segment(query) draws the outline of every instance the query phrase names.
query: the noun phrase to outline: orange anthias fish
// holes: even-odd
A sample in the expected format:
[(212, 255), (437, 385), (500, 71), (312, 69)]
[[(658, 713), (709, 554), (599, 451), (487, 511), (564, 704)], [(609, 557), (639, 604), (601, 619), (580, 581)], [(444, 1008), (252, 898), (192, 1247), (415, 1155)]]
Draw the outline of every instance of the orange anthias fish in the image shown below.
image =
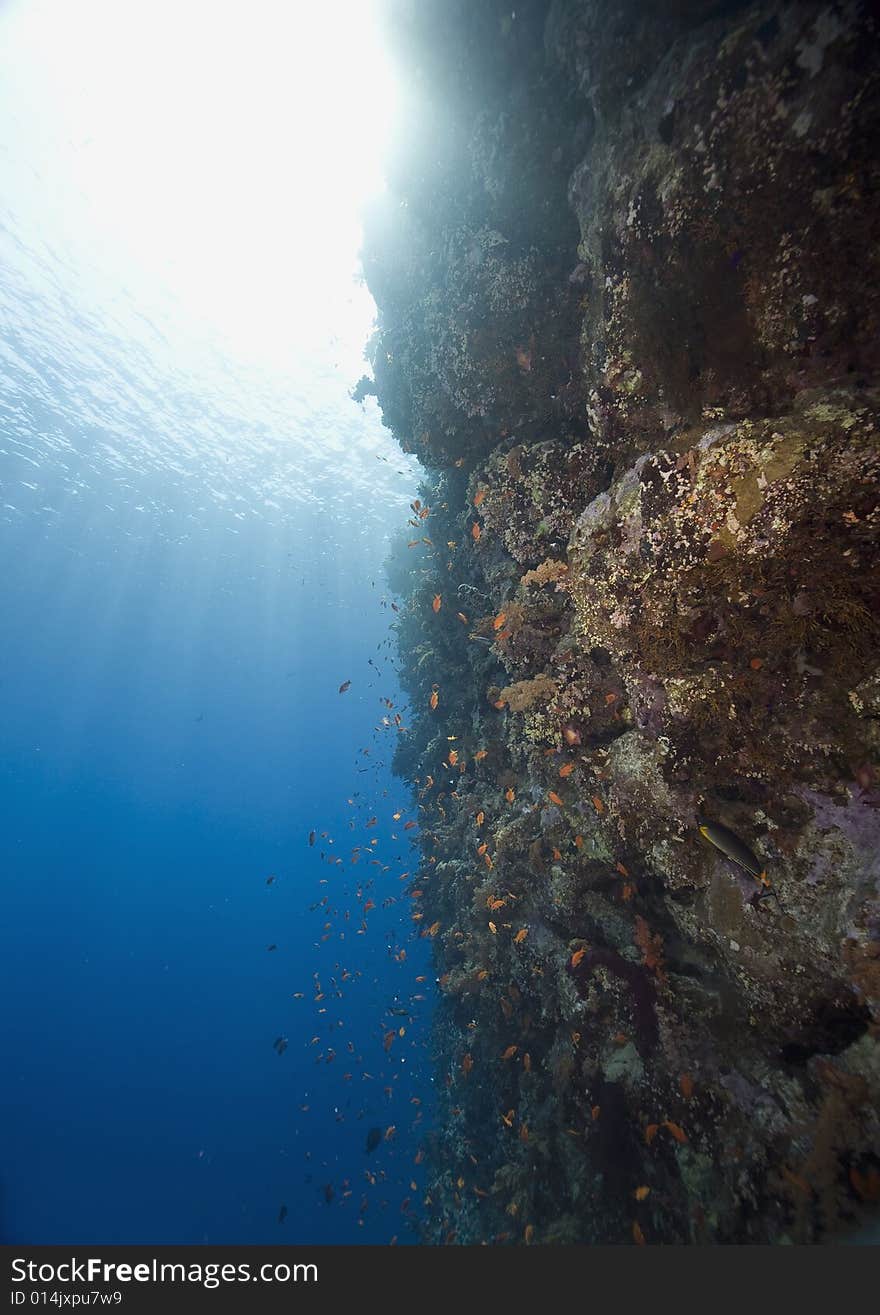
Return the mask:
[(506, 613), (502, 611), (496, 615), (493, 621), (493, 629), (496, 631), (500, 630), (504, 625), (506, 620)]
[(441, 595), (438, 594), (434, 596), (432, 603), (432, 608), (435, 613), (439, 612), (442, 604), (442, 600)]
[(474, 542), (479, 542), (481, 535), (481, 528), (478, 522), (475, 522), (472, 527), (471, 534)]
[(475, 508), (479, 507), (485, 499), (487, 491), (485, 488), (480, 488), (475, 495), (473, 500), (473, 504)]
[(430, 696), (429, 701), (429, 705), (432, 710), (436, 710), (439, 703), (439, 695), (437, 691), (433, 691)]

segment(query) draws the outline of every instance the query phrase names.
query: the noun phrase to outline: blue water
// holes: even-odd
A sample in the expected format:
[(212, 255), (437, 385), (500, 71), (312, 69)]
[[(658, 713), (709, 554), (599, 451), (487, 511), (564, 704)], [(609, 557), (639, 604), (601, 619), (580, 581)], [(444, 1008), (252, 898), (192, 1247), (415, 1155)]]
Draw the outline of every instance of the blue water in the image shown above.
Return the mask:
[[(286, 359), (247, 359), (160, 286), (105, 249), (73, 194), (59, 207), (58, 177), (33, 163), (34, 110), (7, 81), (1, 90), (3, 202), (0, 212), (0, 933), (0, 1239), (26, 1243), (411, 1242), (422, 1182), (414, 1159), (430, 1117), (431, 1079), (425, 1043), (432, 986), (425, 941), (414, 938), (401, 875), (415, 866), (402, 789), (389, 772), (396, 727), (381, 724), (402, 706), (393, 668), (383, 557), (416, 489), (418, 469), (398, 453), (376, 415), (347, 397), (362, 367), (363, 313), (337, 334), (299, 332)], [(343, 284), (327, 290), (331, 305), (366, 297), (343, 262)], [(365, 1136), (376, 1125), (384, 1140), (368, 1154)], [(411, 1020), (386, 1010), (409, 1005)]]

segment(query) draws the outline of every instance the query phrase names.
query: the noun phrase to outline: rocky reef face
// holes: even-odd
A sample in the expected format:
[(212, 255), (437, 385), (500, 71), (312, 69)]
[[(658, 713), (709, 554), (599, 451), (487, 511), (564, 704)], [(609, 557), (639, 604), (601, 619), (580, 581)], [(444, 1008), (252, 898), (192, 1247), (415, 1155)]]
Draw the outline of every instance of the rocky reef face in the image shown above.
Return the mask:
[[(878, 387), (880, 59), (869, 5), (558, 0), (517, 4), (393, 0), (388, 23), (410, 91), (389, 192), (370, 218), (363, 263), (381, 318), (369, 352), (384, 420), (430, 472), (388, 573), (400, 597), (399, 648), (413, 713), (395, 763), (418, 797), (422, 864), (412, 890), (415, 926), (434, 943), (441, 995), (434, 1035), (440, 1094), (423, 1233), (428, 1242), (811, 1242), (832, 1240), (870, 1221), (880, 1206), (880, 616)], [(733, 831), (756, 861), (734, 862), (701, 835), (699, 819)]]

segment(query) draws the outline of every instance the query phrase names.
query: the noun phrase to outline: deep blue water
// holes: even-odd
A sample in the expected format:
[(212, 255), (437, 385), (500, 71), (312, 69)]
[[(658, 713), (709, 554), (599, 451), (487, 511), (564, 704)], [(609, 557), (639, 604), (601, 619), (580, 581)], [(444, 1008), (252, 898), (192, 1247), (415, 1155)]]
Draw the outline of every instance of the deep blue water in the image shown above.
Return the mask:
[[(395, 447), (374, 410), (358, 408), (347, 395), (360, 373), (371, 307), (355, 276), (355, 248), (324, 251), (322, 270), (309, 243), (289, 240), (274, 271), (265, 235), (284, 238), (302, 206), (294, 190), (280, 215), (261, 196), (234, 252), (209, 214), (211, 245), (204, 256), (196, 219), (203, 192), (155, 197), (153, 120), (131, 120), (149, 148), (143, 164), (131, 157), (123, 68), (113, 70), (106, 105), (94, 91), (108, 61), (83, 38), (83, 69), (66, 56), (53, 19), (30, 33), (9, 18), (52, 8), (35, 0), (0, 10), (0, 999), (0, 1240), (29, 1243), (408, 1242), (422, 1182), (414, 1159), (430, 1114), (431, 1085), (425, 1042), (432, 987), (425, 941), (414, 937), (401, 874), (414, 866), (402, 791), (389, 772), (399, 695), (391, 662), (389, 601), (381, 572), (389, 538), (405, 520), (420, 472)], [(190, 179), (185, 152), (168, 173), (180, 190)], [(141, 17), (159, 52), (165, 48), (150, 6)], [(184, 275), (180, 297), (159, 275), (166, 265)], [(133, 238), (119, 227), (152, 206)], [(369, 1128), (381, 1128), (381, 1145), (365, 1151)], [(177, 252), (175, 216), (190, 245)], [(258, 162), (266, 179), (273, 143)], [(412, 1019), (386, 1011), (412, 1005)], [(193, 68), (180, 60), (185, 91)]]
[[(386, 610), (354, 561), (346, 582), (353, 596), (364, 587), (373, 608), (323, 601), (312, 562), (286, 562), (259, 585), (231, 560), (193, 619), (195, 571), (180, 548), (140, 554), (138, 562), (78, 560), (32, 527), (4, 535), (3, 652), (0, 662), (3, 824), (0, 841), (4, 912), (0, 940), (3, 997), (2, 1236), (7, 1241), (146, 1241), (409, 1240), (399, 1206), (408, 1195), (419, 1133), (412, 1097), (431, 1100), (423, 1040), (426, 1002), (416, 1002), (414, 1023), (386, 1014), (387, 1005), (431, 990), (413, 981), (426, 957), (411, 941), (405, 899), (383, 911), (382, 898), (401, 894), (410, 841), (390, 818), (401, 796), (387, 769), (392, 732), (376, 733), (380, 698), (396, 695), (386, 648)], [(368, 1157), (363, 1147), (369, 1127), (395, 1124), (395, 1137)], [(374, 838), (386, 872), (349, 853)], [(384, 1053), (382, 1032), (404, 1021), (409, 1034)], [(277, 593), (271, 637), (265, 630), (266, 592)], [(404, 965), (387, 954), (393, 934), (409, 951)], [(362, 904), (373, 895), (365, 936), (357, 936)], [(306, 841), (311, 828), (328, 831), (335, 844)], [(369, 1186), (367, 1169), (385, 1169), (390, 1181)], [(321, 851), (344, 856), (345, 866), (320, 861)], [(377, 883), (357, 900), (356, 878)], [(369, 1202), (362, 1227), (356, 1215), (365, 1193)], [(281, 1056), (271, 1046), (279, 1035), (289, 1040)], [(314, 1003), (316, 972), (326, 1001)], [(371, 655), (383, 668), (381, 680), (366, 662)], [(308, 909), (328, 893), (330, 909)], [(314, 1062), (332, 1044), (336, 1059)], [(341, 984), (343, 970), (364, 976)], [(334, 975), (344, 998), (331, 998)]]

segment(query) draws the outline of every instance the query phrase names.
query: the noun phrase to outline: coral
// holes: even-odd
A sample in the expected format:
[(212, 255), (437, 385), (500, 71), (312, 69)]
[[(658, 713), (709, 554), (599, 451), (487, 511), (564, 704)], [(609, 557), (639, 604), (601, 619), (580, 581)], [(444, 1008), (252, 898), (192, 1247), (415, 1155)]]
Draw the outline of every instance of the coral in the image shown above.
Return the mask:
[(520, 582), (523, 587), (538, 586), (553, 583), (558, 587), (564, 583), (569, 566), (564, 562), (548, 558), (537, 567), (525, 573), (522, 577)]
[(498, 700), (508, 706), (512, 712), (526, 712), (537, 704), (545, 704), (551, 700), (556, 690), (556, 683), (552, 677), (542, 675), (534, 678), (520, 681), (505, 687), (500, 692)]
[[(634, 1242), (634, 1219), (647, 1242), (755, 1243), (829, 1240), (861, 1225), (875, 1205), (880, 1164), (880, 807), (880, 381), (880, 216), (876, 144), (880, 131), (876, 20), (865, 3), (723, 6), (528, 0), (519, 5), (389, 1), (393, 39), (406, 66), (421, 70), (406, 102), (409, 131), (365, 230), (364, 270), (379, 309), (370, 358), (383, 419), (427, 471), (412, 523), (391, 553), (401, 680), (411, 704), (394, 758), (420, 809), (419, 925), (429, 931), (440, 990), (433, 1039), (439, 1086), (422, 1239), (442, 1243)], [(701, 840), (700, 813), (735, 831), (767, 867), (758, 881)]]

